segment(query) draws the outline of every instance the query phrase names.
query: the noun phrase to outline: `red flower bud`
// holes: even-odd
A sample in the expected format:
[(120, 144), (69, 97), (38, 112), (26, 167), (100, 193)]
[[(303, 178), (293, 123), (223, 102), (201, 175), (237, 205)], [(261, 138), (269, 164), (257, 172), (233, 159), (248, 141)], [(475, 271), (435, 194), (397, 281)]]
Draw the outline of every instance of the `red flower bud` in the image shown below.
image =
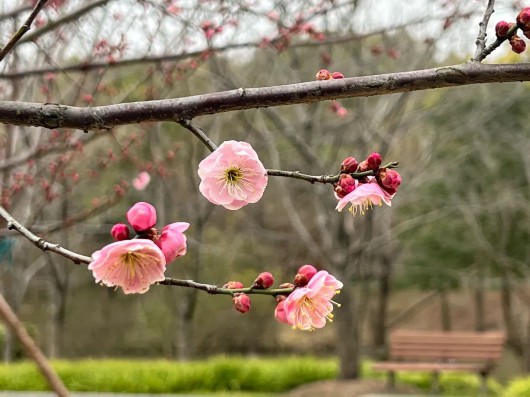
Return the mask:
[(341, 165), (341, 172), (348, 173), (355, 173), (358, 167), (358, 163), (354, 157), (346, 157), (348, 158), (344, 159)]
[(354, 178), (351, 175), (347, 174), (341, 174), (339, 178), (339, 185), (341, 189), (341, 193), (344, 193), (345, 195), (350, 193), (354, 190), (356, 186), (356, 182)]
[(516, 18), (517, 26), (522, 29), (530, 24), (530, 7), (525, 7), (518, 15)]
[(239, 289), (244, 288), (244, 284), (238, 281), (228, 281), (223, 287), (223, 288), (228, 289)]
[(274, 279), (273, 275), (269, 272), (263, 272), (258, 275), (258, 277), (254, 280), (253, 287), (253, 288), (260, 289), (266, 289), (273, 285), (274, 283)]
[(288, 324), (287, 316), (285, 310), (285, 302), (283, 301), (279, 301), (275, 310), (275, 317), (277, 321)]
[(510, 39), (509, 41), (512, 48), (512, 51), (518, 54), (522, 53), (526, 48), (526, 43), (517, 35), (513, 35)]
[(395, 194), (401, 182), (401, 178), (400, 174), (392, 169), (388, 169), (382, 168), (377, 176), (377, 181), (382, 188), (383, 189), (390, 194)]
[(251, 301), (249, 296), (243, 293), (236, 293), (233, 298), (234, 308), (238, 311), (242, 313), (247, 313), (250, 309), (251, 305)]
[(514, 24), (513, 23), (509, 23), (505, 21), (501, 21), (496, 24), (495, 29), (496, 36), (499, 38), (503, 38), (506, 37), (509, 30)]
[(320, 80), (318, 81), (324, 80), (328, 80), (332, 79), (332, 75), (331, 74), (328, 70), (324, 69), (322, 69), (318, 71), (316, 75), (316, 80)]
[(129, 231), (128, 227), (124, 224), (122, 223), (118, 223), (113, 226), (111, 230), (111, 234), (113, 238), (117, 241), (120, 241), (129, 239)]
[(300, 267), (296, 276), (295, 275), (294, 284), (298, 287), (302, 287), (306, 285), (317, 272), (316, 268), (311, 265), (305, 265), (301, 267)]
[(359, 172), (363, 172), (365, 171), (372, 170), (377, 171), (382, 162), (382, 157), (379, 153), (373, 152), (368, 156), (366, 160), (361, 162), (358, 169)]
[(331, 78), (334, 79), (343, 79), (344, 77), (344, 75), (340, 72), (334, 72), (331, 74)]

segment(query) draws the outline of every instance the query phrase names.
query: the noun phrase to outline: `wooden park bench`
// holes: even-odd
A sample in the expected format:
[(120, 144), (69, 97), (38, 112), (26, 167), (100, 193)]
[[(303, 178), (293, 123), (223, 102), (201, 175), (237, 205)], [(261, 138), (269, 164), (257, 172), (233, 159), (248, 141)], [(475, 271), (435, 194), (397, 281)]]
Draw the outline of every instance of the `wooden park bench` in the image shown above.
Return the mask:
[(505, 337), (503, 332), (457, 332), (396, 330), (390, 334), (389, 340), (390, 344), (390, 361), (373, 363), (372, 369), (380, 371), (388, 371), (389, 387), (393, 389), (395, 385), (395, 371), (423, 371), (432, 373), (432, 391), (439, 394), (439, 373), (446, 371), (457, 371), (474, 372), (480, 375), (481, 380), (480, 395), (487, 395), (487, 377), (502, 356)]

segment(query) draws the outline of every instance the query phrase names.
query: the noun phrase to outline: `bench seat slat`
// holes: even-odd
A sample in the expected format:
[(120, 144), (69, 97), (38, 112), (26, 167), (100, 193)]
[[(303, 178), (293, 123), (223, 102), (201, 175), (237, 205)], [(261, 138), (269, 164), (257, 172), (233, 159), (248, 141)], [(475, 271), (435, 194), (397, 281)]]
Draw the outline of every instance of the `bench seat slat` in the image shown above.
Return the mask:
[(409, 362), (377, 362), (372, 364), (372, 368), (375, 370), (387, 370), (385, 371), (394, 370), (427, 371), (455, 371), (476, 372), (488, 368), (488, 365), (484, 363), (427, 363), (423, 362), (419, 363)]

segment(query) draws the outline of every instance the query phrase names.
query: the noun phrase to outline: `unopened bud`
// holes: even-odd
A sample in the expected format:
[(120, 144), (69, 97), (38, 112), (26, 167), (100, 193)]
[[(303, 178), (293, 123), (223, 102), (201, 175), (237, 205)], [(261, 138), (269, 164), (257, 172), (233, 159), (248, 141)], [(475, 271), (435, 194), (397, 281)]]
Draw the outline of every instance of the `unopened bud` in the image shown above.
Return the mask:
[(120, 241), (129, 239), (130, 235), (129, 234), (129, 229), (126, 225), (122, 223), (118, 223), (113, 226), (111, 230), (111, 234), (113, 238), (117, 241)]
[(251, 301), (249, 296), (243, 293), (236, 293), (233, 298), (234, 308), (238, 311), (242, 313), (247, 313), (250, 309), (251, 305)]
[(529, 25), (530, 23), (530, 7), (525, 7), (518, 15), (516, 18), (517, 25), (520, 29), (524, 29), (524, 27)]
[(340, 72), (334, 72), (331, 74), (331, 78), (334, 79), (343, 79), (344, 77), (344, 75)]
[(377, 176), (377, 181), (384, 190), (390, 194), (395, 194), (401, 182), (401, 178), (400, 174), (396, 171), (392, 169), (388, 169), (382, 168)]
[(510, 39), (509, 41), (513, 52), (517, 53), (518, 54), (522, 53), (526, 48), (526, 43), (519, 36), (515, 35), (513, 35)]
[(320, 80), (318, 81), (324, 80), (328, 80), (332, 79), (332, 75), (331, 74), (328, 70), (324, 69), (322, 69), (318, 71), (316, 75), (316, 80)]
[(238, 281), (228, 281), (223, 287), (223, 288), (228, 289), (240, 289), (244, 288), (244, 284)]
[(496, 24), (495, 29), (496, 36), (499, 38), (503, 38), (507, 36), (509, 29), (514, 25), (513, 23), (509, 23), (505, 21), (501, 21)]
[(311, 279), (317, 272), (316, 268), (311, 265), (304, 265), (298, 269), (298, 273), (295, 277), (294, 282), (295, 286), (300, 287), (304, 287)]
[(275, 313), (274, 313), (276, 320), (282, 323), (288, 323), (287, 317), (285, 309), (285, 301), (280, 301), (277, 305), (275, 309)]
[(263, 272), (258, 275), (258, 277), (254, 280), (253, 287), (253, 288), (260, 289), (266, 289), (273, 285), (274, 283), (274, 279), (273, 275), (269, 272)]
[(379, 153), (373, 152), (368, 156), (366, 160), (362, 161), (359, 165), (358, 171), (361, 172), (372, 170), (377, 171), (382, 162), (382, 157)]
[(356, 181), (351, 175), (347, 174), (340, 174), (339, 180), (339, 184), (342, 193), (347, 194), (351, 193), (355, 188), (356, 186)]
[(341, 172), (348, 173), (355, 173), (358, 167), (358, 163), (355, 158), (350, 156), (343, 160), (343, 161), (341, 165)]

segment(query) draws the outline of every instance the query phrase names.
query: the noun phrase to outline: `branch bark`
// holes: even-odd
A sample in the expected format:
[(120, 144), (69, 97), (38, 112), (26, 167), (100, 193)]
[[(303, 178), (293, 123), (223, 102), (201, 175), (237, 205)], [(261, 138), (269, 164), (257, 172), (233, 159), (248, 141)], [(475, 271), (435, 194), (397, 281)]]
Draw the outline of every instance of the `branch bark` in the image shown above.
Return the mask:
[(318, 81), (270, 87), (240, 89), (181, 98), (136, 102), (84, 108), (57, 104), (0, 101), (0, 123), (23, 126), (39, 126), (49, 128), (72, 128), (86, 130), (109, 129), (116, 126), (152, 121), (179, 121), (203, 115), (255, 108), (309, 103), (332, 99), (362, 97), (484, 83), (530, 81), (530, 63), (499, 65), (486, 65), (474, 63), (467, 63), (447, 67), (369, 76), (357, 77), (328, 81)]

